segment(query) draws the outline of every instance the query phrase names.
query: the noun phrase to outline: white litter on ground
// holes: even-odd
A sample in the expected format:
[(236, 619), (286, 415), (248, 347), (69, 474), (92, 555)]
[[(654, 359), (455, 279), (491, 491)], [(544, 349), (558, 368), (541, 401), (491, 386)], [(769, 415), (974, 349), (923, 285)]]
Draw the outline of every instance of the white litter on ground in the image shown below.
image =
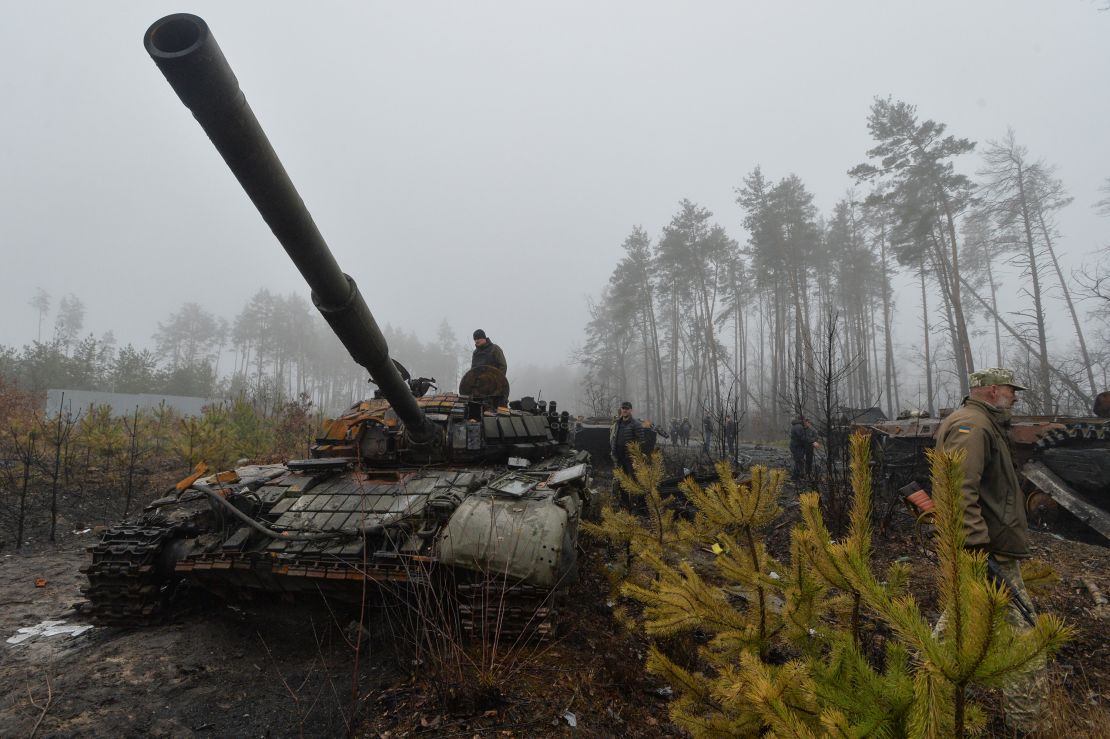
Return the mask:
[(9, 644), (17, 645), (37, 637), (49, 637), (61, 635), (77, 636), (93, 628), (90, 624), (70, 624), (63, 620), (47, 620), (33, 626), (19, 628), (16, 634), (5, 641)]

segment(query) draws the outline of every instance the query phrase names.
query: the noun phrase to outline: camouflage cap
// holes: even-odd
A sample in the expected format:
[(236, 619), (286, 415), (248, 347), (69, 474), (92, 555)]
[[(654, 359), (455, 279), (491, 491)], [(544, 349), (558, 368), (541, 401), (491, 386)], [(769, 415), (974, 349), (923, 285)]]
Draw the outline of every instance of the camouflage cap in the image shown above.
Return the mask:
[(971, 373), (969, 377), (969, 386), (973, 388), (978, 387), (987, 387), (995, 385), (1007, 385), (1011, 386), (1017, 390), (1027, 390), (1027, 388), (1019, 384), (1014, 381), (1014, 374), (1012, 370), (1004, 368), (987, 368)]

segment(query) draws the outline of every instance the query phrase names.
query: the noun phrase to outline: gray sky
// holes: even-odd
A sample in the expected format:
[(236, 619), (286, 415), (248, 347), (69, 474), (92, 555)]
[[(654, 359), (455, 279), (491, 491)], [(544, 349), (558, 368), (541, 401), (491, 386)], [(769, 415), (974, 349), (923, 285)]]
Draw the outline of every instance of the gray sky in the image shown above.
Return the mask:
[[(1110, 14), (1087, 0), (956, 2), (421, 2), (9, 2), (0, 32), (1, 170), (0, 343), (21, 345), (34, 338), (36, 313), (26, 304), (40, 285), (57, 301), (72, 291), (87, 305), (86, 330), (147, 346), (159, 320), (190, 300), (230, 319), (258, 288), (307, 294), (299, 276), (208, 141), (141, 48), (148, 24), (169, 12), (192, 11), (207, 20), (297, 187), (344, 269), (357, 279), (380, 323), (403, 326), (429, 342), (445, 317), (464, 342), (481, 325), (517, 365), (560, 362), (581, 339), (587, 296), (598, 294), (621, 253), (620, 244), (636, 223), (656, 236), (685, 197), (711, 209), (734, 238), (745, 240), (732, 190), (757, 163), (774, 179), (794, 171), (808, 184), (824, 214), (851, 184), (845, 170), (864, 160), (870, 142), (864, 122), (873, 96), (892, 94), (980, 144), (1012, 127), (1033, 155), (1053, 162), (1077, 201), (1061, 215), (1065, 261), (1071, 266), (1109, 239), (1110, 221), (1092, 215), (1098, 185), (1110, 174), (1110, 106), (1104, 71), (1110, 68)], [(898, 306), (904, 316), (917, 310), (915, 299)]]

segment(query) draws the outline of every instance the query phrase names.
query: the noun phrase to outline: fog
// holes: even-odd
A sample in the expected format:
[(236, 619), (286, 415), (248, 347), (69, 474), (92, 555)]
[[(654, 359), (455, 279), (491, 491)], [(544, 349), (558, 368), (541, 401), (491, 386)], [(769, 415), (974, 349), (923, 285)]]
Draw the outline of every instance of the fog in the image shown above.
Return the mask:
[[(8, 3), (0, 37), (5, 115), (0, 117), (3, 266), (0, 270), (0, 344), (19, 346), (36, 338), (37, 313), (28, 303), (39, 286), (55, 299), (72, 292), (86, 304), (85, 332), (113, 331), (119, 342), (148, 346), (158, 322), (190, 300), (230, 320), (257, 289), (308, 294), (298, 274), (201, 130), (146, 55), (140, 42), (149, 23), (170, 12), (195, 12), (209, 23), (264, 128), (344, 270), (357, 279), (377, 319), (432, 341), (445, 318), (464, 343), (478, 326), (506, 350), (511, 366), (568, 364), (588, 319), (587, 300), (601, 291), (634, 224), (657, 236), (684, 197), (710, 209), (735, 240), (746, 241), (733, 191), (757, 164), (771, 177), (799, 174), (825, 214), (853, 183), (847, 172), (872, 145), (864, 122), (873, 97), (891, 95), (917, 105), (921, 116), (946, 123), (953, 134), (980, 142), (1001, 138), (1011, 126), (1034, 158), (1047, 158), (1076, 200), (1058, 216), (1065, 271), (1081, 265), (1107, 238), (1107, 224), (1089, 208), (1110, 170), (1110, 98), (1105, 95), (1110, 13), (1084, 0), (996, 2), (683, 3), (655, 2), (467, 3), (113, 2)], [(911, 321), (916, 302), (897, 309)]]

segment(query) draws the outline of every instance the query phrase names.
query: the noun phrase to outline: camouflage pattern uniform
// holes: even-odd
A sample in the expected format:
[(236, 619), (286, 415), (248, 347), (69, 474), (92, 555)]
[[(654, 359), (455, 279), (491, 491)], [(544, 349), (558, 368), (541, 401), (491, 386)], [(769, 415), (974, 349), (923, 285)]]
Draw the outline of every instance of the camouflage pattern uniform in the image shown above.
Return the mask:
[[(1025, 497), (1021, 490), (1011, 453), (1008, 432), (1011, 413), (969, 396), (941, 424), (936, 433), (937, 445), (947, 451), (965, 450), (964, 481), (961, 493), (964, 516), (965, 546), (985, 550), (1011, 586), (1011, 600), (1020, 599), (1032, 615), (1035, 611), (1021, 576), (1020, 561), (1030, 556), (1028, 528), (1025, 512)], [(1032, 671), (1003, 688), (1003, 706), (1007, 728), (1026, 732), (1035, 730), (1045, 689), (1043, 660)], [(993, 368), (971, 373), (969, 386), (1011, 385), (1018, 390), (1026, 389), (1014, 383), (1012, 370)], [(1006, 615), (1007, 623), (1022, 629), (1029, 625), (1013, 601)], [(936, 627), (938, 632), (943, 631), (945, 618), (941, 618)]]

